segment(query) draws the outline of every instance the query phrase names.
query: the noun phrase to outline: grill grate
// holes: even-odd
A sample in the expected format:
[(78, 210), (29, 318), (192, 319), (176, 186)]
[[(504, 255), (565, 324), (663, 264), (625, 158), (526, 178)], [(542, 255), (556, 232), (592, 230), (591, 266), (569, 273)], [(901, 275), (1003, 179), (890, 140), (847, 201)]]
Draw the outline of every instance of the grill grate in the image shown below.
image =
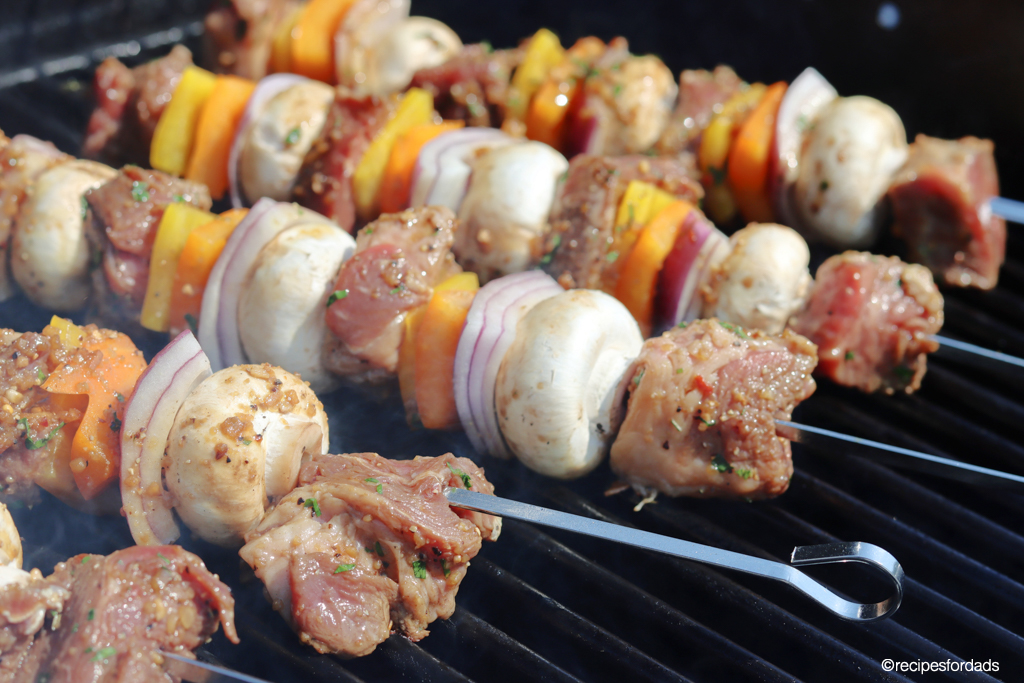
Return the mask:
[[(771, 582), (509, 520), (499, 543), (487, 544), (462, 585), (454, 618), (433, 624), (431, 636), (418, 644), (392, 637), (370, 657), (347, 661), (317, 654), (300, 643), (262, 597), (262, 587), (232, 554), (196, 541), (185, 542), (234, 588), (242, 647), (232, 647), (218, 634), (206, 653), (239, 670), (276, 681), (513, 681), (641, 680), (646, 681), (995, 680), (984, 673), (893, 674), (883, 671), (881, 660), (999, 661), (998, 679), (1018, 680), (1024, 670), (1024, 584), (1024, 538), (1019, 533), (1024, 497), (1000, 491), (982, 491), (924, 475), (901, 473), (837, 450), (820, 452), (794, 446), (797, 471), (789, 493), (775, 501), (750, 505), (700, 500), (664, 500), (634, 513), (632, 496), (603, 497), (612, 477), (606, 468), (579, 482), (545, 480), (510, 462), (482, 461), (500, 495), (772, 559), (785, 559), (793, 546), (849, 539), (877, 543), (897, 555), (907, 572), (905, 603), (893, 620), (868, 625), (842, 623), (793, 591)], [(422, 0), (413, 9), (448, 22), (468, 41), (487, 38), (506, 46), (543, 23), (567, 38), (588, 33), (629, 35), (636, 52), (657, 51), (673, 68), (729, 61), (749, 80), (790, 78), (808, 62), (817, 65), (844, 92), (867, 92), (894, 103), (909, 127), (952, 137), (969, 132), (996, 138), (1006, 194), (1024, 196), (1024, 179), (1012, 153), (1024, 147), (1024, 133), (1011, 114), (1016, 97), (995, 87), (990, 71), (1012, 82), (1024, 62), (1018, 42), (983, 50), (973, 33), (951, 37), (959, 26), (1024, 27), (1024, 14), (995, 2), (984, 16), (947, 8), (940, 18), (925, 1), (900, 5), (907, 27), (887, 34), (874, 24), (875, 4), (863, 1), (826, 9), (804, 2), (644, 3), (627, 14), (613, 2), (565, 2), (553, 7), (526, 0), (497, 4)], [(160, 0), (16, 1), (6, 10), (0, 41), (0, 125), (8, 134), (28, 132), (75, 153), (90, 111), (88, 92), (92, 68), (110, 53), (136, 63), (156, 56), (181, 39), (197, 50), (205, 2)], [(937, 357), (918, 396), (867, 396), (825, 384), (799, 411), (795, 419), (982, 465), (1024, 473), (1024, 407), (1016, 373), (978, 370)], [(326, 397), (334, 451), (377, 451), (390, 456), (474, 454), (464, 435), (412, 432), (406, 428), (399, 399), (351, 392)], [(947, 292), (945, 333), (1013, 354), (1024, 355), (1024, 243), (1011, 227), (1008, 261), (996, 292)], [(96, 520), (55, 503), (14, 512), (26, 542), (26, 564), (44, 569), (77, 552), (110, 552), (132, 542), (123, 520)], [(811, 567), (810, 573), (858, 599), (875, 600), (885, 586), (858, 567)], [(18, 298), (0, 306), (0, 326), (39, 330), (50, 316)], [(899, 60), (932, 66), (911, 89), (891, 67)], [(700, 26), (689, 41), (677, 40), (683, 26)], [(799, 39), (769, 40), (765, 26)], [(156, 335), (141, 341), (150, 353), (161, 345)], [(945, 65), (941, 54), (961, 54)], [(955, 100), (958, 87), (971, 97)]]

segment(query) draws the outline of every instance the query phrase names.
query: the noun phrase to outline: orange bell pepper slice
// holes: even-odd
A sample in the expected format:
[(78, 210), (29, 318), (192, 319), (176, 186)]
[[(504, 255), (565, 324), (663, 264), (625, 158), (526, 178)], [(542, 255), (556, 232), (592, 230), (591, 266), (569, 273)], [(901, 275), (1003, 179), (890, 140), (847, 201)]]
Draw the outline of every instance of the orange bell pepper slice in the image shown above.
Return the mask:
[(118, 477), (120, 462), (121, 423), (126, 403), (146, 365), (142, 354), (127, 335), (102, 329), (94, 334), (79, 334), (80, 347), (87, 351), (96, 351), (102, 354), (98, 363), (68, 363), (57, 367), (42, 385), (42, 389), (55, 394), (88, 395), (88, 404), (72, 440), (69, 466), (79, 491), (86, 500), (92, 500), (108, 485)]
[(334, 54), (334, 37), (355, 0), (310, 0), (303, 10), (291, 32), (291, 45), (290, 64), (292, 72), (330, 84), (336, 80)]
[(548, 81), (539, 88), (533, 97), (526, 114), (526, 136), (532, 140), (542, 142), (556, 149), (562, 149), (564, 145), (564, 137), (568, 115), (582, 88), (581, 82), (577, 81), (572, 83), (552, 81)]
[(411, 192), (412, 178), (420, 151), (426, 143), (444, 133), (464, 127), (465, 121), (445, 121), (439, 124), (432, 123), (413, 127), (397, 137), (391, 151), (384, 173), (379, 192), (380, 212), (385, 213), (393, 213), (407, 208)]
[(218, 76), (212, 93), (203, 106), (197, 125), (194, 144), (184, 175), (186, 179), (206, 184), (213, 199), (221, 199), (228, 186), (228, 162), (234, 137), (243, 113), (256, 84), (251, 80), (229, 75)]
[(194, 326), (199, 317), (206, 283), (215, 264), (232, 232), (247, 213), (249, 209), (232, 209), (197, 227), (189, 234), (178, 260), (172, 284), (168, 317), (168, 329), (174, 336), (183, 330)]
[(431, 297), (416, 333), (415, 394), (421, 422), (427, 429), (459, 429), (460, 423), (455, 400), (453, 380), (456, 351), (469, 309), (479, 288), (479, 280), (475, 273), (464, 272), (448, 279), (437, 287)]
[(408, 312), (404, 321), (403, 340), (399, 350), (399, 359), (397, 371), (401, 398), (405, 409), (407, 422), (411, 428), (416, 428), (422, 425), (419, 415), (415, 384), (416, 340), (419, 328), (426, 310), (426, 304)]
[(291, 71), (292, 32), (306, 6), (299, 5), (292, 9), (285, 19), (275, 32), (271, 42), (271, 49), (268, 61), (268, 73), (287, 73)]
[(681, 227), (689, 213), (694, 210), (693, 204), (679, 200), (667, 206), (644, 228), (627, 258), (616, 287), (615, 296), (627, 308), (637, 321), (645, 338), (651, 335), (654, 315), (654, 301), (659, 275), (665, 260), (673, 248)]
[(198, 67), (190, 66), (185, 69), (179, 82), (172, 95), (171, 99), (156, 125), (150, 147), (150, 165), (155, 169), (177, 176), (183, 175), (187, 167), (194, 141), (199, 118), (204, 105), (212, 94), (217, 80), (215, 75)]
[(738, 208), (747, 221), (771, 222), (774, 214), (768, 190), (769, 168), (769, 158), (774, 137), (776, 116), (788, 86), (785, 82), (779, 82), (770, 86), (740, 129), (732, 145), (728, 159), (728, 181)]

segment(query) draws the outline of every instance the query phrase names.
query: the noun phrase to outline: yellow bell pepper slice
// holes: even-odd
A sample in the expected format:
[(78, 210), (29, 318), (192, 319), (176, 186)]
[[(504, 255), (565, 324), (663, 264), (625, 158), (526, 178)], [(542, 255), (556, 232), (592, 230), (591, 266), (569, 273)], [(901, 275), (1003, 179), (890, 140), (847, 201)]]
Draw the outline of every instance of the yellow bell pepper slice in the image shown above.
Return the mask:
[(191, 66), (186, 68), (169, 102), (156, 126), (150, 150), (150, 165), (155, 169), (179, 176), (183, 175), (186, 169), (202, 107), (213, 92), (217, 80), (214, 74), (198, 67)]
[(84, 339), (85, 335), (84, 329), (75, 324), (70, 320), (55, 315), (51, 317), (50, 326), (56, 328), (61, 342), (65, 346), (71, 348), (76, 348), (80, 347)]
[(424, 305), (407, 313), (404, 321), (403, 340), (399, 350), (399, 360), (397, 373), (399, 382), (400, 394), (405, 409), (407, 422), (412, 429), (422, 426), (417, 405), (415, 383), (416, 340), (417, 332), (428, 306)]
[(768, 88), (763, 83), (755, 83), (737, 93), (724, 104), (721, 111), (715, 115), (702, 134), (698, 155), (698, 164), (702, 174), (701, 180), (706, 192), (704, 208), (715, 223), (727, 223), (736, 215), (737, 209), (736, 204), (727, 182), (728, 175), (727, 160), (734, 139), (749, 112), (759, 103)]
[(531, 99), (536, 91), (544, 84), (552, 68), (562, 62), (566, 53), (556, 34), (545, 28), (540, 28), (529, 41), (522, 64), (515, 71), (511, 83), (514, 89), (509, 98), (509, 108), (513, 117), (521, 120), (525, 119)]
[(358, 214), (362, 220), (371, 220), (379, 214), (379, 194), (388, 160), (396, 140), (399, 136), (414, 127), (432, 122), (434, 116), (433, 97), (428, 91), (418, 88), (411, 88), (403, 97), (394, 116), (374, 138), (357, 166), (352, 180), (354, 197)]
[(180, 256), (185, 246), (188, 237), (194, 229), (213, 220), (214, 215), (184, 203), (176, 202), (167, 206), (159, 225), (151, 256), (149, 277), (140, 320), (143, 327), (154, 331), (165, 332), (169, 329), (171, 297), (174, 277)]
[(649, 183), (633, 179), (629, 184), (618, 206), (614, 230), (616, 257), (615, 263), (621, 268), (630, 253), (643, 228), (663, 210), (677, 199), (675, 196)]
[(465, 271), (450, 277), (433, 288), (433, 292), (455, 290), (469, 290), (474, 291), (480, 288), (478, 274), (471, 272)]

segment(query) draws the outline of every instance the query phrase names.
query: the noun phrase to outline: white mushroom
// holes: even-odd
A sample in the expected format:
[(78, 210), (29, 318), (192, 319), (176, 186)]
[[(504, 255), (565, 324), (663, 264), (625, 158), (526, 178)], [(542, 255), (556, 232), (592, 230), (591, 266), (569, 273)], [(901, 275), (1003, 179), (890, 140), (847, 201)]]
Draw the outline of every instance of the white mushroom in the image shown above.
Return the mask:
[(245, 131), (238, 164), (239, 181), (244, 197), (251, 201), (266, 197), (287, 202), (305, 156), (321, 132), (325, 124), (329, 107), (335, 96), (335, 90), (324, 83), (308, 80), (297, 84), (279, 93), (270, 100)]
[[(363, 53), (360, 72), (364, 80), (359, 87), (363, 91), (376, 94), (384, 94), (401, 91), (407, 88), (417, 70), (438, 66), (456, 55), (462, 49), (462, 43), (457, 34), (445, 24), (435, 19), (424, 17), (407, 17), (390, 30), (380, 33), (370, 48)], [(341, 64), (351, 78), (355, 78), (357, 72), (350, 61), (348, 66)]]
[(83, 225), (86, 212), (83, 197), (84, 193), (100, 186), (115, 177), (116, 170), (93, 161), (75, 160), (57, 166), (43, 173), (29, 191), (27, 200), (15, 225), (11, 242), (11, 268), (14, 278), (32, 301), (42, 307), (61, 312), (75, 311), (84, 306), (90, 294), (90, 252)]
[(782, 332), (791, 316), (801, 309), (808, 296), (812, 280), (809, 270), (810, 253), (807, 244), (799, 234), (790, 228), (779, 225), (754, 223), (738, 231), (730, 238), (731, 250), (725, 260), (714, 269), (705, 297), (704, 318), (714, 317), (748, 328), (775, 334)]
[(13, 519), (5, 504), (0, 503), (0, 567), (21, 568), (23, 557), (21, 540)]
[(244, 534), (258, 523), (271, 502), (293, 490), (304, 454), (327, 453), (329, 442), (327, 420), (321, 403), (307, 385), (293, 374), (265, 364), (232, 366), (209, 376), (190, 394), (178, 412), (168, 439), (165, 469), (166, 484), (182, 521), (197, 535), (210, 542), (227, 547), (241, 546)]
[(643, 340), (636, 322), (626, 308), (611, 296), (594, 290), (569, 290), (541, 302), (520, 321), (515, 340), (503, 360), (496, 379), (495, 402), (501, 432), (513, 453), (527, 466), (545, 475), (566, 478), (581, 476), (594, 468), (608, 451), (623, 417), (624, 374), (641, 349)]
[(281, 232), (263, 248), (249, 272), (239, 303), (238, 324), (242, 344), (249, 360), (257, 363), (266, 362), (283, 367), (307, 380), (315, 393), (334, 389), (338, 378), (323, 366), (322, 353), (326, 330), (326, 303), (341, 266), (355, 251), (355, 241), (348, 233), (333, 225), (317, 222), (293, 226)]
[(464, 266), (480, 274), (484, 281), (500, 276), (529, 269), (541, 251), (540, 244), (548, 230), (548, 220), (558, 178), (568, 170), (568, 162), (563, 155), (544, 143), (530, 141), (506, 147), (493, 148), (471, 161), (472, 173), (469, 190), (459, 210), (461, 226), (456, 235), (455, 253)]
[(871, 244), (881, 227), (885, 216), (880, 200), (889, 186), (893, 175), (905, 162), (908, 152), (905, 129), (896, 112), (886, 105), (870, 97), (857, 96), (835, 100), (825, 108), (804, 141), (799, 163), (799, 174), (795, 187), (795, 204), (801, 222), (823, 240), (838, 248), (861, 248)]

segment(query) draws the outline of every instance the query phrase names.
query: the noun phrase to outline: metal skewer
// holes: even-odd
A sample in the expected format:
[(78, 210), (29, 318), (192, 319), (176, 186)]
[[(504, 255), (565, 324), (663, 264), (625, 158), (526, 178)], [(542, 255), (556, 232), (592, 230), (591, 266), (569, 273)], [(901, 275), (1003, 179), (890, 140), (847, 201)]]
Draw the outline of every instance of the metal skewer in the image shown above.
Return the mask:
[(993, 197), (989, 202), (989, 207), (994, 214), (1012, 222), (1024, 224), (1024, 202), (1000, 197)]
[(856, 446), (858, 454), (896, 467), (918, 471), (974, 485), (998, 487), (1024, 493), (1024, 477), (1017, 475), (970, 464), (840, 433), (825, 429), (776, 419), (776, 424), (797, 431), (796, 442), (827, 447), (838, 441)]
[(1024, 369), (1024, 359), (958, 340), (939, 335), (931, 335), (930, 338), (940, 344), (940, 348), (937, 352), (952, 359), (961, 361), (977, 367), (999, 370), (1005, 370), (1005, 363)]
[(165, 659), (165, 671), (183, 680), (195, 683), (223, 683), (239, 681), (243, 683), (268, 683), (268, 681), (222, 667), (168, 652), (160, 652)]
[[(444, 495), (452, 506), (552, 527), (654, 551), (780, 581), (794, 587), (840, 617), (848, 620), (864, 622), (890, 617), (898, 608), (902, 600), (904, 571), (898, 561), (884, 549), (868, 543), (836, 543), (794, 547), (789, 565), (571, 514), (457, 488), (447, 488)], [(795, 567), (802, 565), (859, 562), (876, 568), (893, 582), (895, 591), (890, 597), (878, 603), (864, 604), (848, 601)]]

